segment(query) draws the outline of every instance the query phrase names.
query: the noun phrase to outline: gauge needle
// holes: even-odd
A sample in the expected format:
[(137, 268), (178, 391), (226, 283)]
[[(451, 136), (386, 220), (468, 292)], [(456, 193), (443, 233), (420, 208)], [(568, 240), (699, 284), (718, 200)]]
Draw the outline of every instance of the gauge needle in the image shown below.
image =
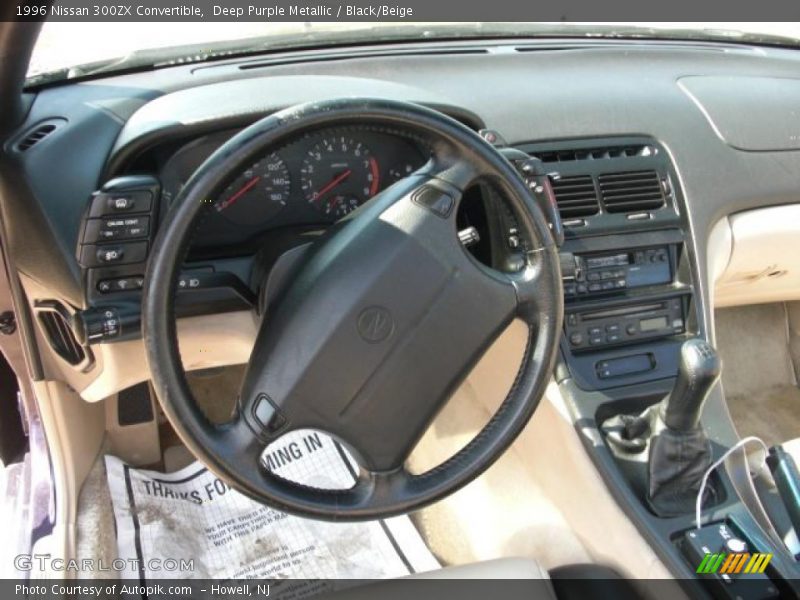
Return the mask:
[(318, 200), (328, 192), (330, 191), (339, 184), (352, 174), (352, 169), (347, 169), (335, 177), (326, 184), (316, 192), (316, 200)]
[(223, 204), (223, 208), (227, 208), (229, 206), (233, 204), (260, 181), (261, 176), (255, 176), (246, 183), (226, 201)]

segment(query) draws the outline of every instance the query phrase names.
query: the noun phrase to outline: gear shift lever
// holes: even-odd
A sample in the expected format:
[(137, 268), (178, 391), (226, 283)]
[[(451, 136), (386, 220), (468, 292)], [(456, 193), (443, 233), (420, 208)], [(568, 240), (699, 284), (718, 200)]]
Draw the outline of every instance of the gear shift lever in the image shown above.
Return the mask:
[(679, 367), (675, 386), (663, 403), (662, 414), (665, 425), (672, 430), (685, 432), (695, 429), (698, 425), (702, 408), (711, 389), (720, 377), (721, 369), (721, 362), (714, 348), (702, 339), (696, 338), (685, 341), (681, 346)]
[(662, 401), (659, 412), (661, 423), (653, 429), (658, 432), (651, 438), (648, 460), (648, 501), (655, 513), (663, 516), (672, 516), (691, 512), (703, 475), (711, 463), (710, 444), (699, 424), (701, 411), (709, 392), (720, 376), (721, 362), (715, 350), (702, 339), (690, 339), (681, 346), (679, 370), (673, 391)]

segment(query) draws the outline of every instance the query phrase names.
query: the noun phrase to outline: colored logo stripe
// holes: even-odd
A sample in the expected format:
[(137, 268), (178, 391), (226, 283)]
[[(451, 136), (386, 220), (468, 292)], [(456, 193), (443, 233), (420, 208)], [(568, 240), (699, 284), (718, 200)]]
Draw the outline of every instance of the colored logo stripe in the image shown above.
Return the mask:
[(745, 569), (745, 573), (764, 573), (773, 555), (771, 554), (754, 554)]
[(726, 574), (753, 573), (764, 573), (773, 555), (772, 554), (758, 553), (751, 554), (747, 553), (731, 553), (733, 554), (720, 553), (714, 554), (708, 553), (704, 557), (700, 564), (697, 568), (696, 573), (701, 574), (713, 574), (717, 573)]
[(702, 562), (698, 567), (696, 572), (707, 574), (716, 573), (720, 567), (725, 557), (724, 552), (719, 554), (706, 554)]

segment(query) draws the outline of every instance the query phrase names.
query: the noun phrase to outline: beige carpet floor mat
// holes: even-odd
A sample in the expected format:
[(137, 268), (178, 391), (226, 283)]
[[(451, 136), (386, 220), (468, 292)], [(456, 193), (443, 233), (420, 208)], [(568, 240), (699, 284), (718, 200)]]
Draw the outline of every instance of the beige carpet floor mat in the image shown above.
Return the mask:
[(728, 406), (740, 436), (753, 435), (760, 437), (769, 445), (800, 437), (800, 393), (790, 352), (785, 306), (781, 304), (757, 305), (720, 309), (715, 312), (717, 344), (723, 363), (722, 380)]

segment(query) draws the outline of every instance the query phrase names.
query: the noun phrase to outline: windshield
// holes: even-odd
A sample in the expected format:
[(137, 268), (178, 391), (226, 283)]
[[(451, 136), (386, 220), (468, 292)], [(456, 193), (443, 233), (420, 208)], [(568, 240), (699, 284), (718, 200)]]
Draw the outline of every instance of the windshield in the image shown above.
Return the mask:
[(437, 38), (462, 39), (486, 37), (538, 37), (574, 36), (621, 38), (652, 37), (779, 44), (793, 46), (800, 45), (800, 24), (796, 23), (405, 23), (353, 23), (333, 22), (276, 23), (240, 22), (215, 23), (209, 22), (173, 23), (45, 22), (28, 69), (28, 84), (34, 84), (126, 69), (160, 66), (293, 47), (329, 45), (359, 42), (415, 40)]

